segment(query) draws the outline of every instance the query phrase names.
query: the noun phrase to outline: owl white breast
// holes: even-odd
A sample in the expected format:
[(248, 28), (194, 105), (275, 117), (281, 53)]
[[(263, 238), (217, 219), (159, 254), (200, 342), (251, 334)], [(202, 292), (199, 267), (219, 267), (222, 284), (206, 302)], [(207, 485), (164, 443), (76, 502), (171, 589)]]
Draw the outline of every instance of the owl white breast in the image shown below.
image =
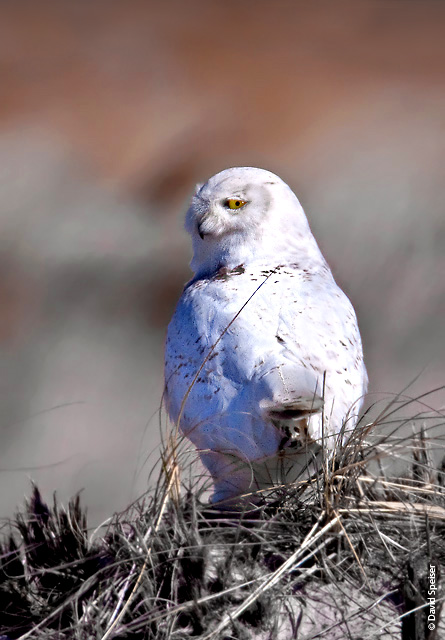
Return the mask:
[(165, 367), (165, 390), (166, 406), (171, 419), (196, 446), (214, 481), (214, 502), (296, 479), (313, 468), (322, 447), (328, 452), (333, 450), (340, 433), (342, 439), (354, 429), (367, 385), (367, 378), (357, 320), (351, 303), (335, 282), (312, 234), (302, 207), (291, 190), (277, 175), (261, 169), (244, 167), (228, 169), (212, 177), (195, 193), (186, 217), (186, 228), (192, 237), (194, 254), (191, 265), (196, 275), (186, 286), (168, 328)]

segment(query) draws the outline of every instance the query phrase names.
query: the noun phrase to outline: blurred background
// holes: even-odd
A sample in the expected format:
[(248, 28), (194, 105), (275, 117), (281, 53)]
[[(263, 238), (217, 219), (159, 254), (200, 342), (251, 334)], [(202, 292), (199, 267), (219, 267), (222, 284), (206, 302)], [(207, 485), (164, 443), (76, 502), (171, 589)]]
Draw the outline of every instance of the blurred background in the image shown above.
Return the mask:
[[(373, 400), (378, 392), (399, 392), (418, 376), (409, 393), (421, 393), (445, 384), (445, 215), (444, 210), (445, 38), (445, 4), (440, 1), (379, 0), (345, 3), (247, 1), (85, 2), (2, 0), (0, 12), (0, 349), (0, 517), (10, 517), (35, 479), (47, 498), (55, 489), (63, 501), (81, 489), (93, 523), (98, 523), (144, 491), (160, 439), (158, 413), (162, 392), (163, 344), (166, 327), (189, 271), (190, 245), (181, 225), (194, 184), (231, 165), (252, 165), (270, 169), (285, 179), (299, 196), (317, 239), (338, 281), (355, 305), (363, 338)], [(445, 398), (439, 392), (428, 400), (437, 409)]]

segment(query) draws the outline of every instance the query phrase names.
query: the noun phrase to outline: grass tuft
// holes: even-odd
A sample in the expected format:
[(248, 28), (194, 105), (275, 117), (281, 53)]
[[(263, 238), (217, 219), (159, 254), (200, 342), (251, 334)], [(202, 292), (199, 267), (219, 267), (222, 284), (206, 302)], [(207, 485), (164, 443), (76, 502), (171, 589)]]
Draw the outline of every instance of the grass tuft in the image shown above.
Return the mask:
[[(241, 511), (211, 508), (205, 498), (209, 482), (188, 459), (184, 443), (177, 437), (169, 437), (160, 462), (157, 481), (152, 490), (103, 528), (90, 534), (78, 495), (65, 509), (55, 502), (48, 507), (35, 486), (23, 512), (4, 528), (0, 551), (0, 640), (26, 639), (67, 640), (93, 638), (127, 638), (133, 640), (197, 638), (201, 640), (239, 638), (281, 640), (295, 638), (433, 640), (445, 637), (439, 616), (444, 595), (440, 581), (445, 569), (445, 496), (444, 467), (436, 462), (443, 454), (443, 415), (422, 409), (409, 419), (400, 415), (415, 402), (400, 396), (381, 409), (376, 420), (365, 423), (366, 415), (345, 445), (338, 445), (335, 455), (309, 479), (263, 492), (254, 502), (244, 498)], [(434, 629), (430, 629), (428, 596), (430, 567), (434, 565), (437, 585)], [(390, 473), (393, 461), (405, 461), (404, 473)], [(405, 433), (408, 424), (416, 426), (412, 434)]]

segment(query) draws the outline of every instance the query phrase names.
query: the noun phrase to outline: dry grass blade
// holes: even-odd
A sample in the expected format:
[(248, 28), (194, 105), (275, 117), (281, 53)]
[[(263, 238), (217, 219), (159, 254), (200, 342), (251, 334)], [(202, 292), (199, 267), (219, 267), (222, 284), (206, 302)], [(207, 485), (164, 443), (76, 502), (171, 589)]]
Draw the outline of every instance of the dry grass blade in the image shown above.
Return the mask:
[(445, 508), (436, 505), (414, 504), (410, 503), (408, 504), (400, 502), (382, 501), (368, 501), (365, 506), (353, 508), (351, 507), (339, 510), (340, 513), (371, 513), (375, 515), (380, 514), (394, 514), (398, 516), (404, 515), (409, 516), (418, 516), (423, 518), (427, 516), (434, 519), (445, 520)]

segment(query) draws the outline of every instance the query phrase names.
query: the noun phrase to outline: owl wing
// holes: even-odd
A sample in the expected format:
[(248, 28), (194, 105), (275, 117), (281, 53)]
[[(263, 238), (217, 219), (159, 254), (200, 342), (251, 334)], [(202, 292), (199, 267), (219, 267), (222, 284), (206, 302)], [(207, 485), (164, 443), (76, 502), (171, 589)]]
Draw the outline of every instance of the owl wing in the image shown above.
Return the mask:
[[(363, 361), (362, 346), (355, 313), (351, 303), (344, 293), (336, 284), (330, 272), (318, 274), (304, 274), (295, 296), (288, 296), (292, 291), (284, 278), (282, 291), (283, 296), (279, 314), (278, 333), (287, 357), (291, 361), (298, 363), (297, 370), (301, 367), (308, 369), (316, 377), (316, 392), (322, 396), (324, 403), (325, 426), (332, 432), (338, 432), (342, 427), (345, 417), (351, 413), (351, 406), (355, 417), (360, 407), (367, 389), (367, 374)], [(314, 419), (311, 424), (316, 438), (320, 436), (320, 422)], [(356, 417), (348, 422), (352, 428), (355, 424)]]

